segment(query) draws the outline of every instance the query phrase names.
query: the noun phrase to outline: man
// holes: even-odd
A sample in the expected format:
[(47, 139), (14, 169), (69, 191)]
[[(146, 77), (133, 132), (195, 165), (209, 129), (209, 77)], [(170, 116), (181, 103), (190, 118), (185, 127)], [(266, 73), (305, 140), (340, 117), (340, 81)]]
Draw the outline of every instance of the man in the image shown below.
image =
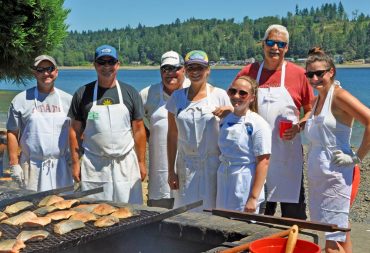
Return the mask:
[[(46, 55), (41, 55), (35, 58), (32, 68), (33, 73), (37, 82), (37, 86), (26, 90), (15, 96), (10, 105), (8, 114), (7, 129), (8, 148), (9, 162), (12, 176), (19, 184), (27, 189), (37, 191), (44, 191), (62, 187), (68, 186), (73, 184), (71, 172), (67, 162), (70, 159), (68, 149), (68, 134), (70, 126), (70, 120), (67, 115), (71, 102), (72, 96), (54, 87), (54, 83), (58, 75), (57, 63), (53, 57)], [(19, 149), (21, 150), (20, 160), (18, 159)]]
[[(261, 64), (255, 63), (247, 66), (240, 71), (237, 76), (246, 75), (250, 76), (255, 79), (259, 83), (258, 94), (258, 112), (270, 125), (273, 131), (272, 136), (272, 148), (268, 173), (266, 181), (267, 195), (267, 200), (265, 214), (270, 215), (274, 215), (277, 204), (276, 202), (281, 202), (280, 204), (283, 217), (306, 219), (306, 210), (303, 182), (303, 154), (301, 141), (299, 133), (303, 127), (312, 109), (311, 102), (313, 98), (313, 91), (304, 74), (304, 69), (284, 60), (284, 56), (288, 50), (289, 44), (289, 34), (286, 28), (280, 25), (271, 25), (266, 31), (262, 42), (262, 46), (264, 54), (264, 60)], [(293, 121), (293, 127), (285, 131), (282, 138), (279, 137), (279, 121), (283, 119), (288, 119)], [(301, 109), (303, 109), (303, 117), (299, 119)]]
[(149, 147), (149, 185), (148, 189), (149, 193), (148, 206), (153, 206), (167, 208), (173, 208), (173, 197), (170, 191), (170, 188), (167, 182), (168, 175), (167, 146), (168, 118), (167, 120), (168, 113), (165, 107), (167, 101), (173, 92), (178, 89), (183, 87), (187, 87), (191, 84), (185, 77), (184, 61), (181, 55), (173, 51), (169, 51), (162, 55), (161, 60), (160, 73), (162, 82), (144, 88), (140, 93), (144, 104), (145, 116), (148, 123), (148, 133), (150, 130)]
[[(86, 190), (103, 186), (105, 192), (93, 195), (97, 199), (119, 202), (142, 204), (142, 191), (141, 182), (146, 176), (145, 154), (146, 148), (146, 138), (143, 120), (143, 105), (139, 93), (131, 86), (117, 80), (117, 73), (120, 65), (116, 49), (108, 44), (96, 48), (94, 66), (98, 76), (97, 80), (83, 86), (74, 93), (69, 114), (72, 119), (72, 127), (70, 133), (70, 143), (72, 159), (73, 175), (74, 180), (81, 183), (81, 189)], [(82, 152), (82, 147), (84, 152), (80, 162), (79, 156)]]

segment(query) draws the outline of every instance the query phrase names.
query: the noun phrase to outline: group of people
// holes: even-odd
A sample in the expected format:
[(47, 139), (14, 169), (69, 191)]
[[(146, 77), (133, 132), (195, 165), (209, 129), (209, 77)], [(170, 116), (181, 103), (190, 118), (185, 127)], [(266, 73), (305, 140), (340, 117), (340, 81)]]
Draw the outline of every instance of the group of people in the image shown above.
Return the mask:
[[(336, 224), (341, 227), (349, 227), (348, 217), (350, 206), (354, 165), (360, 163), (370, 149), (370, 110), (340, 86), (339, 82), (335, 80), (336, 69), (331, 58), (320, 47), (310, 50), (305, 69), (283, 59), (289, 48), (289, 34), (286, 28), (280, 25), (271, 25), (266, 31), (262, 43), (264, 62), (247, 65), (239, 72), (226, 91), (207, 83), (211, 71), (207, 54), (199, 50), (190, 51), (184, 58), (176, 52), (170, 51), (162, 55), (160, 68), (161, 82), (147, 87), (139, 92), (131, 86), (116, 79), (120, 64), (116, 48), (106, 45), (96, 48), (94, 64), (98, 79), (83, 86), (72, 96), (54, 87), (54, 82), (58, 75), (57, 64), (51, 56), (43, 55), (36, 57), (32, 69), (38, 85), (17, 95), (10, 105), (7, 126), (7, 138), (10, 164), (13, 177), (25, 188), (37, 191), (42, 191), (70, 185), (74, 182), (81, 182), (82, 191), (103, 186), (104, 192), (92, 196), (99, 199), (142, 204), (142, 182), (147, 176), (145, 158), (147, 138), (149, 143), (149, 172), (148, 205), (169, 208), (177, 207), (202, 199), (204, 204), (196, 210), (219, 208), (274, 215), (279, 201), (283, 217), (306, 219), (305, 189), (303, 183), (303, 153), (300, 132), (304, 131), (309, 142), (308, 171), (310, 220)], [(327, 233), (326, 252), (351, 252), (351, 242), (349, 233)], [(349, 141), (354, 118), (366, 127), (361, 145), (356, 152), (352, 151)], [(282, 120), (291, 120), (292, 126), (280, 135), (278, 126)], [(318, 95), (314, 97), (313, 88), (317, 90)]]

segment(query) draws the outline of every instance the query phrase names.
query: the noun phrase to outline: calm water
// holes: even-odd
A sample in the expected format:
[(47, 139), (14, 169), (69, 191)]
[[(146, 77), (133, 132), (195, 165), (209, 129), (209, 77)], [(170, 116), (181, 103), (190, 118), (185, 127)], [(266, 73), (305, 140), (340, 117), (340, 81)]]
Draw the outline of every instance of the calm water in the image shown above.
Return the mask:
[[(370, 108), (370, 69), (364, 68), (360, 68), (356, 69), (352, 68), (341, 68), (337, 70), (337, 79), (341, 82), (342, 86), (359, 99), (359, 100)], [(59, 70), (59, 76), (56, 82), (57, 87), (67, 92), (72, 94), (81, 86), (96, 79), (96, 75), (95, 70)], [(138, 90), (140, 90), (147, 86), (158, 82), (160, 78), (159, 70), (119, 70), (118, 79), (134, 86)], [(209, 82), (221, 88), (227, 88), (239, 70), (228, 70), (212, 69)], [(34, 81), (30, 81), (26, 86), (7, 83), (0, 81), (0, 89), (5, 90), (24, 90), (25, 88), (32, 87), (35, 83)], [(353, 130), (353, 136), (352, 141), (353, 145), (358, 146), (360, 138), (362, 137), (363, 131), (362, 127), (357, 123), (356, 123)], [(3, 126), (6, 119), (6, 115), (4, 112), (0, 112), (0, 127)]]

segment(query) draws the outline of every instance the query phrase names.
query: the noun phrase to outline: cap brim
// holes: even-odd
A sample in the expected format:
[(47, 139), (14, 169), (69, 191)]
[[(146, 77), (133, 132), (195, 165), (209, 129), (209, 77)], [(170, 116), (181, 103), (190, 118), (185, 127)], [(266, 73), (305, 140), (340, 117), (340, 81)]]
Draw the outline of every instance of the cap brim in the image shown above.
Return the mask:
[(190, 61), (185, 62), (185, 65), (198, 64), (204, 66), (209, 66), (209, 63), (204, 61), (192, 60), (188, 60)]

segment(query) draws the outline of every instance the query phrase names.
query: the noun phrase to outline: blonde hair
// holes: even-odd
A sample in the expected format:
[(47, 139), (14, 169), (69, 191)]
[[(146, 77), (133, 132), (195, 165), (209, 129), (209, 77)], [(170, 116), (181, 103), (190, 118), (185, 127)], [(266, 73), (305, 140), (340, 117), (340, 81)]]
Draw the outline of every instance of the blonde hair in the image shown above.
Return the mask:
[(257, 96), (258, 86), (257, 82), (252, 78), (246, 75), (242, 75), (242, 76), (236, 78), (233, 82), (233, 83), (238, 80), (244, 80), (248, 82), (250, 84), (252, 93), (254, 96), (254, 101), (249, 105), (249, 109), (254, 112), (258, 112), (258, 100)]

